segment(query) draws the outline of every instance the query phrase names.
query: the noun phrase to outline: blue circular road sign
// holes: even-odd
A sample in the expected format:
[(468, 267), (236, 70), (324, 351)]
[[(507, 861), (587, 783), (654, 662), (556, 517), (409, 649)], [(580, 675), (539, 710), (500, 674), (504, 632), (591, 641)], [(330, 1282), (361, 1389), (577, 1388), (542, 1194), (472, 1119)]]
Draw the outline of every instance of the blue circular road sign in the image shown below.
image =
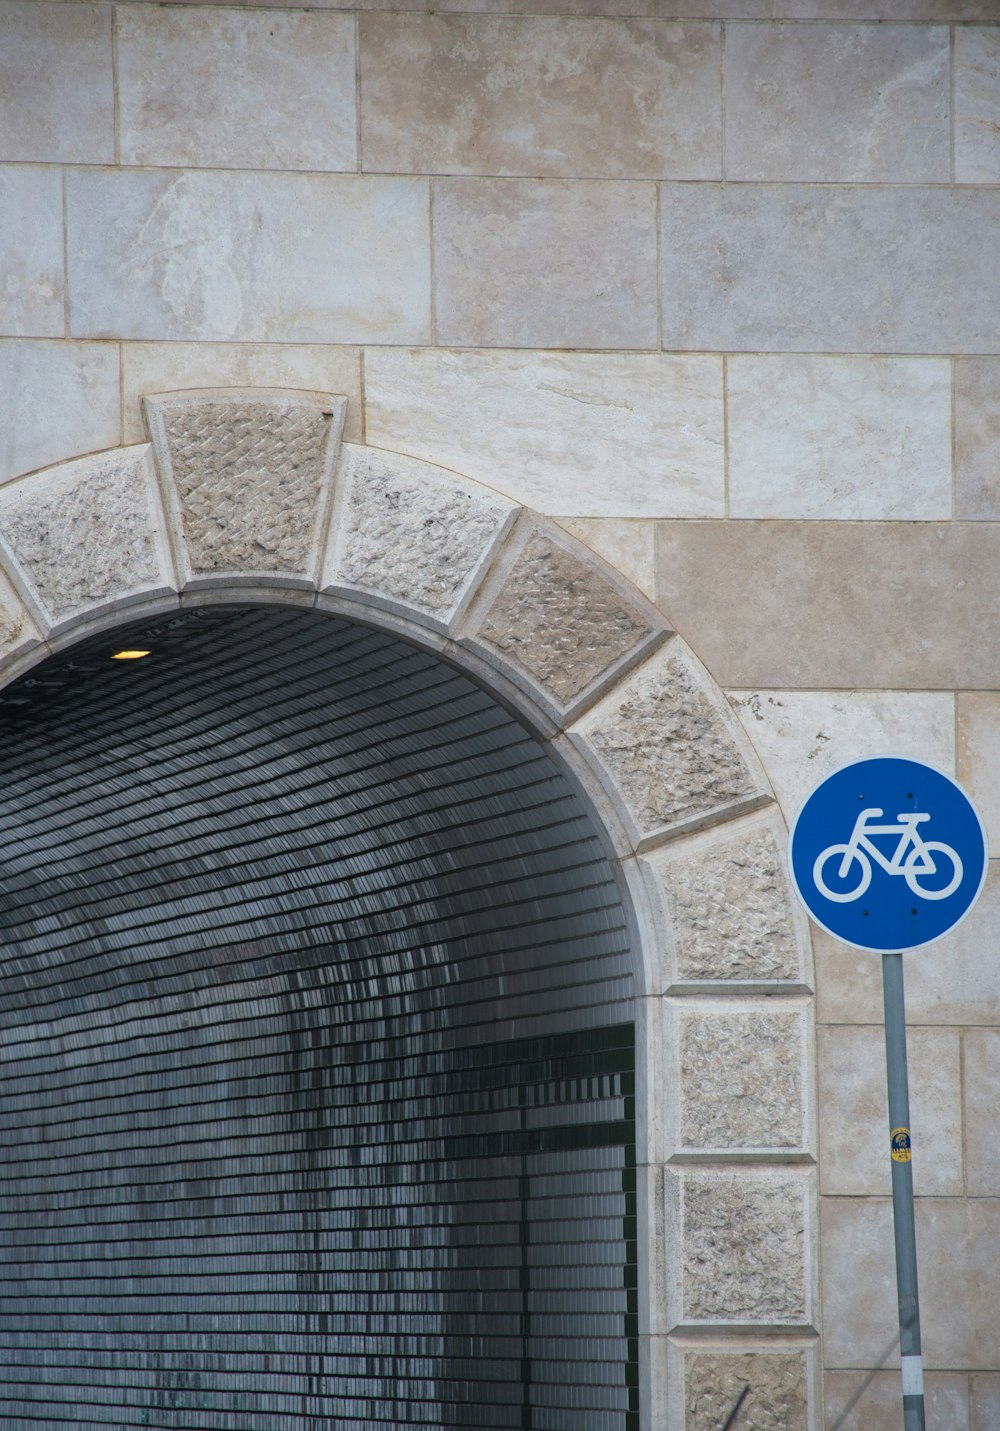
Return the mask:
[(988, 866), (987, 840), (979, 815), (959, 785), (935, 768), (906, 758), (880, 757), (857, 761), (831, 774), (808, 797), (794, 822), (789, 839), (789, 865), (794, 886), (807, 911), (819, 925), (848, 945), (879, 952), (913, 949), (943, 936), (968, 913), (982, 889)]

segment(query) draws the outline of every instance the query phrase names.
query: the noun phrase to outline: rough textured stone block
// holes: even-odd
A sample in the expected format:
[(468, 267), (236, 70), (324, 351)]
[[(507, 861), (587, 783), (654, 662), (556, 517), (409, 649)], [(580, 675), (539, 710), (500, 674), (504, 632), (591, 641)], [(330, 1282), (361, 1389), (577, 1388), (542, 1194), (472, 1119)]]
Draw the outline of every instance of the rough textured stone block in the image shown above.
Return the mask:
[(720, 34), (718, 25), (595, 18), (522, 18), (395, 14), (366, 16), (361, 23), (362, 160), (367, 171), (586, 178), (721, 178)]
[(734, 691), (728, 694), (761, 759), (789, 823), (803, 801), (818, 782), (848, 761), (890, 752), (930, 762), (950, 773), (954, 768), (953, 696), (937, 692), (822, 692), (771, 690), (758, 692)]
[(949, 34), (944, 26), (734, 25), (727, 28), (725, 71), (726, 99), (726, 175), (730, 180), (924, 183), (949, 182), (950, 172), (949, 93)]
[(345, 400), (327, 394), (233, 389), (147, 397), (147, 417), (161, 475), (175, 505), (190, 571), (194, 576), (222, 572), (311, 574), (316, 558), (315, 548), (338, 450)]
[(61, 173), (56, 169), (10, 165), (0, 169), (0, 274), (0, 333), (11, 336), (58, 337), (65, 335)]
[(725, 1426), (745, 1388), (750, 1388), (740, 1406), (737, 1422), (754, 1431), (810, 1431), (808, 1381), (805, 1355), (800, 1352), (754, 1352), (749, 1353), (689, 1352), (684, 1358), (685, 1431), (700, 1431)]
[(654, 185), (636, 182), (454, 178), (434, 181), (434, 260), (437, 333), (440, 343), (467, 346), (651, 348), (657, 346), (656, 247), (656, 199)]
[(145, 395), (198, 387), (285, 388), (341, 394), (348, 398), (343, 437), (349, 441), (360, 438), (362, 410), (359, 349), (352, 347), (340, 348), (328, 345), (185, 343), (128, 343), (122, 345), (122, 397), (124, 441), (141, 441), (146, 435), (141, 399)]
[(445, 624), (457, 613), (472, 577), (515, 514), (514, 505), (484, 488), (456, 480), (451, 474), (406, 457), (359, 447), (346, 447), (338, 478), (338, 497), (332, 549), (324, 577), (325, 586), (342, 583), (423, 611)]
[(734, 804), (764, 798), (763, 784), (741, 748), (738, 730), (711, 697), (704, 677), (675, 641), (624, 682), (576, 727), (611, 775), (641, 838), (673, 826), (700, 822)]
[(70, 5), (33, 0), (7, 0), (0, 8), (0, 160), (76, 163), (114, 163), (114, 105), (110, 6), (100, 5)]
[(724, 516), (723, 411), (722, 364), (718, 357), (645, 354), (462, 352), (369, 348), (365, 360), (367, 440), (473, 475), (536, 510), (557, 515), (645, 517), (658, 516)]
[(0, 480), (69, 458), (117, 445), (120, 435), (118, 350), (115, 344), (68, 343), (60, 340), (13, 340), (0, 343)]
[[(355, 26), (351, 16), (305, 12), (253, 14), (239, 9), (204, 10), (134, 4), (118, 6), (117, 39), (121, 159), (123, 164), (212, 166), (353, 171), (357, 163), (355, 72)], [(212, 105), (210, 123), (191, 123), (208, 94), (219, 92), (225, 102)]]
[(979, 520), (997, 520), (1000, 516), (1000, 357), (957, 359), (954, 366), (955, 436), (955, 515), (960, 518)]
[(267, 342), (423, 342), (430, 339), (429, 197), (427, 181), (351, 175), (121, 170), (68, 172), (66, 179), (72, 336)]
[[(884, 1032), (878, 1027), (818, 1029), (820, 1191), (830, 1195), (890, 1195), (891, 1186), (886, 1089)], [(908, 1033), (914, 1189), (918, 1195), (962, 1195), (964, 1189), (960, 1039), (957, 1031), (912, 1027)], [(876, 973), (880, 978), (880, 960), (870, 954)]]
[(955, 31), (955, 178), (959, 183), (1000, 183), (1000, 30), (995, 26), (988, 28), (962, 28)]
[(972, 1377), (972, 1431), (991, 1431), (1000, 1424), (1000, 1374), (980, 1374)]
[(1000, 561), (1000, 527), (993, 523), (746, 521), (736, 522), (659, 522), (657, 531), (658, 605), (724, 687), (909, 690), (1000, 689), (1000, 645), (994, 638), (999, 603), (992, 575)]
[(148, 445), (92, 455), (8, 485), (0, 493), (0, 536), (50, 622), (56, 624), (96, 606), (109, 604), (144, 591), (164, 591), (172, 585)]
[(681, 1009), (676, 1010), (680, 1099), (679, 1150), (798, 1149), (805, 1145), (804, 1104), (805, 1016), (801, 1009), (777, 1010), (759, 1008), (719, 1009)]
[(784, 853), (784, 825), (769, 815), (731, 830), (729, 826), (645, 857), (664, 892), (675, 951), (675, 978), (681, 981), (797, 981), (803, 978), (800, 938), (790, 899)]
[(25, 647), (36, 644), (39, 639), (39, 633), (19, 596), (4, 574), (0, 574), (0, 663), (5, 663), (13, 655)]
[(730, 517), (946, 520), (952, 515), (951, 446), (951, 363), (947, 360), (791, 356), (735, 356), (727, 364)]
[(939, 354), (995, 352), (1000, 346), (1000, 267), (996, 262), (996, 234), (1000, 225), (1000, 190), (941, 186), (729, 185), (668, 183), (662, 186), (663, 346), (683, 350), (858, 352)]
[(562, 709), (629, 656), (634, 657), (661, 629), (651, 609), (642, 611), (606, 578), (595, 562), (584, 559), (547, 531), (534, 528), (522, 541), (512, 565), (504, 572), (502, 583), (475, 624), (474, 637), (551, 694)]
[(681, 1313), (685, 1321), (716, 1322), (800, 1324), (808, 1320), (810, 1295), (806, 1267), (808, 1252), (810, 1179), (778, 1172), (739, 1172), (668, 1174), (668, 1198), (675, 1198), (679, 1213), (682, 1265)]

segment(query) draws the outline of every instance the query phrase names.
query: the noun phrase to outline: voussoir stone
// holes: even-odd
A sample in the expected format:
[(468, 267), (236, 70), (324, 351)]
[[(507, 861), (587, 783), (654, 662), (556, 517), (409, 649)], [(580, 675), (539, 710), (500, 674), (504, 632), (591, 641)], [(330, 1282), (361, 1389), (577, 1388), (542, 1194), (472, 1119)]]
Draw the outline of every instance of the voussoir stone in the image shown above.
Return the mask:
[(805, 1178), (778, 1173), (741, 1171), (730, 1173), (685, 1173), (680, 1180), (682, 1259), (682, 1314), (685, 1319), (704, 1322), (801, 1323), (807, 1319), (806, 1242), (808, 1228), (807, 1197), (811, 1184)]
[(801, 977), (799, 946), (779, 833), (780, 823), (769, 816), (764, 822), (731, 835), (719, 831), (710, 838), (659, 851), (647, 858), (663, 891), (675, 946), (676, 976), (679, 980), (756, 981), (792, 981)]
[(791, 1149), (803, 1146), (803, 1021), (799, 1010), (744, 1009), (728, 1012), (680, 1011), (678, 1033), (681, 1096), (680, 1137), (684, 1149)]
[(347, 401), (329, 394), (233, 389), (150, 396), (145, 399), (147, 418), (160, 471), (174, 506), (192, 576), (224, 572), (311, 575), (326, 495), (336, 459)]
[(695, 1352), (687, 1354), (684, 1359), (685, 1431), (703, 1431), (707, 1428), (725, 1426), (745, 1387), (749, 1388), (740, 1405), (739, 1421), (754, 1431), (808, 1431), (808, 1381), (805, 1358), (801, 1352), (773, 1353), (766, 1352), (738, 1353)]
[(338, 498), (334, 537), (323, 585), (344, 585), (417, 609), (446, 624), (458, 611), (472, 578), (519, 508), (508, 499), (427, 463), (393, 453), (345, 444), (337, 479)]
[(766, 799), (763, 777), (753, 772), (732, 722), (709, 693), (707, 681), (680, 642), (675, 640), (623, 682), (575, 727), (606, 768), (642, 839), (675, 825), (697, 824), (738, 803)]
[(538, 682), (565, 707), (607, 671), (653, 637), (656, 627), (601, 574), (594, 563), (581, 558), (547, 533), (536, 529), (529, 535), (477, 629), (478, 639)]
[(0, 490), (0, 536), (49, 621), (56, 624), (88, 609), (147, 591), (161, 591), (172, 586), (149, 444), (95, 454), (34, 474)]

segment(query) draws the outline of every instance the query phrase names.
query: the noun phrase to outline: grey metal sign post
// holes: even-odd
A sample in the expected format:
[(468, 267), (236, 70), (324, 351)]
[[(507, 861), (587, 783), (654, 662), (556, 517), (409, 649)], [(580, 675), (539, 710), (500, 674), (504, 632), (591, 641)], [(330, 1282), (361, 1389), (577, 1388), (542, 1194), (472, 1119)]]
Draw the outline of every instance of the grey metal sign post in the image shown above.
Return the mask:
[(791, 828), (788, 863), (795, 889), (813, 920), (837, 938), (851, 946), (882, 953), (889, 1126), (904, 1431), (925, 1431), (904, 999), (903, 954), (942, 937), (966, 916), (981, 892), (988, 866), (988, 848), (982, 822), (967, 796), (953, 780), (929, 765), (899, 757), (879, 757), (855, 762), (831, 774), (808, 796)]

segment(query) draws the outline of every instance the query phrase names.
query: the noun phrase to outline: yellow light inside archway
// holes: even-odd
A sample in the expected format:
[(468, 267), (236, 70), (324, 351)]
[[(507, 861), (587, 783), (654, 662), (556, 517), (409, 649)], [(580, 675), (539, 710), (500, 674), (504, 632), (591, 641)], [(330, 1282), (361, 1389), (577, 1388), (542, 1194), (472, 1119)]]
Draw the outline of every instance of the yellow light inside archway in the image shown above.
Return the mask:
[(113, 653), (111, 659), (118, 660), (133, 660), (143, 658), (152, 653), (148, 650), (134, 649), (124, 649), (117, 652)]

